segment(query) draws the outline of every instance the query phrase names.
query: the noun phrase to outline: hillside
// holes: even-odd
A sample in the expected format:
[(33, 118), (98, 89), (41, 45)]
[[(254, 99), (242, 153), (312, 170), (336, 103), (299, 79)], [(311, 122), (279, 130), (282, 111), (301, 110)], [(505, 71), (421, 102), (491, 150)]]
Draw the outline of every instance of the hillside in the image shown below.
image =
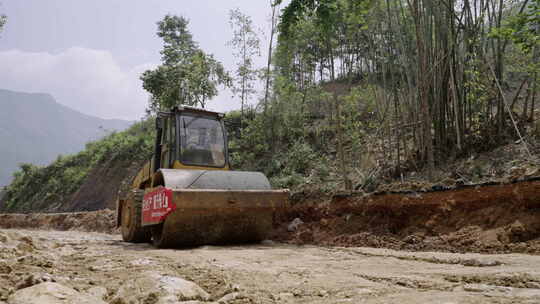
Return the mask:
[(97, 210), (105, 208), (113, 208), (117, 193), (124, 181), (128, 182), (142, 165), (150, 157), (153, 141), (152, 136), (154, 121), (150, 119), (134, 124), (125, 131), (111, 133), (103, 138), (86, 144), (84, 150), (75, 154), (59, 157), (47, 166), (40, 167), (29, 164), (24, 164), (19, 171), (15, 172), (13, 181), (5, 189), (5, 193), (0, 198), (0, 212), (29, 212), (44, 211), (49, 212), (58, 211)]
[(17, 169), (20, 163), (30, 163), (40, 165), (48, 164), (60, 155), (72, 154), (81, 151), (87, 142), (100, 138), (114, 130), (120, 131), (125, 129), (132, 123), (128, 121), (112, 119), (103, 119), (83, 114), (57, 103), (51, 95), (39, 93), (26, 93), (4, 90), (0, 90), (0, 107), (4, 110), (0, 111), (0, 186), (6, 185), (11, 181), (13, 172)]

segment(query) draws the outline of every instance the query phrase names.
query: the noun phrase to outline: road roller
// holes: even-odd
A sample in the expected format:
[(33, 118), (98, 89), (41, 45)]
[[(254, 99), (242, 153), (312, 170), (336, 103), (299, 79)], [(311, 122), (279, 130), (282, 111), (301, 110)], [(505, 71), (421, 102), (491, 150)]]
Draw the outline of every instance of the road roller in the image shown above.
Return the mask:
[(117, 201), (116, 222), (125, 242), (135, 243), (150, 242), (159, 248), (173, 248), (258, 242), (265, 239), (272, 229), (276, 215), (288, 206), (289, 191), (285, 189), (273, 190), (266, 176), (260, 172), (240, 171), (232, 171), (229, 163), (227, 133), (224, 124), (224, 114), (187, 106), (176, 106), (170, 110), (158, 113), (156, 119), (156, 135), (153, 156), (136, 175), (129, 191), (119, 196)]

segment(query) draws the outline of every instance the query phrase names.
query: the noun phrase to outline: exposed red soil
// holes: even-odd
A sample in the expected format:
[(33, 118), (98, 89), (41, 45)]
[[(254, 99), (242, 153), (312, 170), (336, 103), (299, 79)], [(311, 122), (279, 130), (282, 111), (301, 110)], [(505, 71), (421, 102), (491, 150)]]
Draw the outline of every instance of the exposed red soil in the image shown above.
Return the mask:
[[(404, 250), (432, 250), (458, 252), (489, 252), (493, 253), (514, 252), (540, 253), (540, 180), (513, 184), (463, 188), (454, 190), (424, 193), (336, 197), (326, 204), (321, 204), (314, 200), (294, 205), (283, 217), (281, 226), (274, 232), (274, 239), (297, 244), (315, 244), (333, 246), (357, 246), (380, 247)], [(300, 218), (304, 223), (294, 232), (287, 232), (287, 224), (295, 218)]]

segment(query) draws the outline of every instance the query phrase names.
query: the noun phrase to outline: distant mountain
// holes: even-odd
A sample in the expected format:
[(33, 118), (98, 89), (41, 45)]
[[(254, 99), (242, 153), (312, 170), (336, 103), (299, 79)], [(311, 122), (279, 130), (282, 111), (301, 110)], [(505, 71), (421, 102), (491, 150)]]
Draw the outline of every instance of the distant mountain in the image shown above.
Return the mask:
[(65, 155), (81, 151), (87, 142), (98, 139), (113, 131), (121, 131), (130, 126), (133, 122), (114, 119), (103, 119), (83, 114), (72, 109), (57, 103), (51, 95), (39, 93), (24, 93), (5, 90), (0, 90), (0, 187), (9, 184), (13, 174), (18, 168), (18, 164), (24, 162), (40, 165), (44, 165), (55, 159), (61, 154)]

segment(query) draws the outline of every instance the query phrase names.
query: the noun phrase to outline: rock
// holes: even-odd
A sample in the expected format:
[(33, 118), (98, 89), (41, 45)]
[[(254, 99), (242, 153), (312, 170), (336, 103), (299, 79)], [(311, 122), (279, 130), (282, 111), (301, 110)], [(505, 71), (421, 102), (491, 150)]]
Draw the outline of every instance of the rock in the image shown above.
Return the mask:
[(27, 243), (23, 242), (20, 242), (16, 247), (18, 250), (24, 253), (30, 253), (34, 252), (34, 247), (31, 245)]
[(175, 294), (184, 300), (208, 300), (211, 296), (199, 286), (192, 282), (181, 278), (169, 276), (162, 276), (159, 280), (162, 289), (171, 294)]
[(91, 288), (86, 291), (86, 294), (90, 295), (96, 298), (104, 300), (108, 292), (106, 288), (100, 286), (96, 286)]
[[(150, 303), (163, 304), (171, 304), (186, 303), (184, 302), (179, 302), (177, 298), (175, 296), (172, 295), (168, 296), (162, 297), (157, 300), (157, 302), (154, 301)], [(149, 300), (151, 300), (152, 296), (151, 297), (147, 297), (145, 302), (147, 302)], [(199, 303), (199, 301), (195, 301), (198, 303)]]
[(497, 286), (485, 284), (467, 284), (463, 286), (464, 291), (475, 292), (484, 292), (482, 293), (491, 292), (497, 292), (506, 293), (512, 291), (512, 288), (510, 287)]
[(287, 229), (289, 232), (293, 232), (297, 230), (304, 222), (299, 218), (295, 218), (288, 226)]
[(484, 292), (489, 291), (491, 290), (491, 286), (484, 284), (467, 284), (463, 286), (463, 288), (465, 291), (474, 292)]
[(19, 237), (19, 241), (23, 243), (25, 243), (33, 247), (35, 247), (34, 243), (32, 238), (28, 236), (24, 236), (20, 238)]
[(527, 288), (536, 289), (540, 289), (540, 284), (539, 282), (529, 281), (531, 282), (526, 282), (525, 285)]
[(328, 296), (328, 292), (325, 290), (319, 290), (317, 294), (319, 297), (324, 297)]
[(230, 302), (231, 301), (238, 299), (244, 298), (245, 297), (241, 294), (237, 292), (233, 292), (235, 293), (231, 293), (224, 296), (217, 301), (218, 304), (225, 304)]
[(462, 261), (461, 260), (461, 264), (465, 266), (482, 267), (489, 267), (502, 265), (503, 264), (499, 261), (495, 260), (489, 260), (483, 261), (476, 259), (467, 259)]
[(416, 244), (421, 243), (422, 239), (422, 238), (416, 235), (408, 235), (402, 240), (406, 243), (411, 244)]
[[(157, 302), (154, 303), (157, 304), (202, 304), (207, 303), (209, 302), (193, 301), (178, 301), (178, 299), (174, 296), (168, 296), (162, 298)], [(148, 300), (145, 300), (147, 301), (143, 303), (153, 303), (155, 302), (148, 302)]]
[(16, 288), (17, 290), (22, 289), (36, 285), (45, 282), (51, 282), (55, 280), (49, 275), (47, 274), (31, 274), (29, 275), (28, 275), (21, 281), (16, 284)]
[(368, 288), (358, 288), (360, 289), (356, 289), (355, 292), (358, 295), (365, 295), (373, 293), (373, 290)]
[(0, 261), (0, 274), (10, 274), (13, 270), (12, 268), (8, 263), (4, 261)]
[(294, 295), (293, 293), (285, 292), (283, 293), (278, 293), (280, 294), (276, 297), (279, 302), (288, 302), (293, 300), (295, 296)]
[(8, 299), (8, 304), (106, 304), (105, 302), (97, 298), (79, 293), (73, 289), (53, 282), (46, 282), (34, 286), (22, 289), (11, 295)]
[(151, 260), (146, 258), (142, 258), (130, 262), (131, 265), (136, 266), (151, 265), (155, 263)]
[(192, 282), (178, 277), (168, 276), (164, 276), (154, 272), (144, 272), (137, 278), (126, 281), (118, 290), (111, 302), (115, 304), (128, 303), (132, 302), (137, 303), (142, 299), (153, 298), (146, 301), (151, 303), (168, 304), (176, 303), (179, 301), (188, 301), (192, 300), (201, 301), (207, 301), (211, 296), (199, 286)]

